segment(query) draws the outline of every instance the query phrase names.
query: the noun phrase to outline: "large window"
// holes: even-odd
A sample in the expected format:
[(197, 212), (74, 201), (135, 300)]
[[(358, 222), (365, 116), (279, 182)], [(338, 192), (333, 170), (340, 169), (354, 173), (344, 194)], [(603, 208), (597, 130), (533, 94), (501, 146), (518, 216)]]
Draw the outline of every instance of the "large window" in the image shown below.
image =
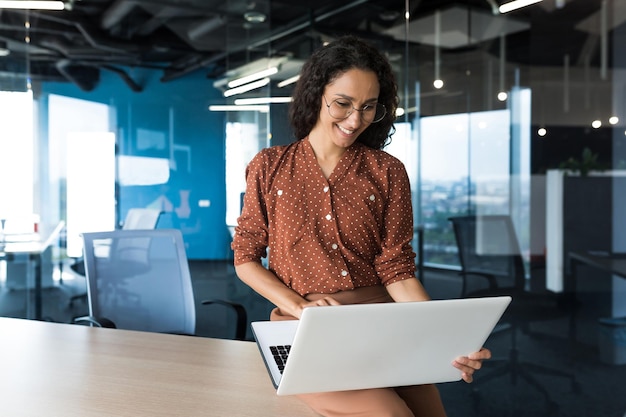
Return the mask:
[(235, 122), (228, 122), (226, 126), (226, 189), (227, 193), (226, 208), (226, 224), (231, 228), (236, 225), (242, 206), (242, 198), (246, 187), (245, 174), (245, 170), (248, 163), (254, 156), (261, 149), (267, 146), (267, 137), (263, 138), (259, 128), (260, 120), (255, 123)]
[(18, 224), (29, 223), (32, 227), (33, 203), (33, 178), (34, 174), (33, 149), (33, 103), (32, 92), (0, 92), (0, 218), (9, 219), (6, 224), (7, 228), (22, 227)]
[[(61, 193), (60, 198), (65, 200), (46, 206), (46, 217), (66, 219), (67, 229), (67, 251), (69, 256), (78, 257), (82, 252), (80, 233), (90, 231), (113, 230), (115, 225), (115, 135), (109, 131), (109, 107), (103, 104), (52, 94), (49, 98), (49, 109), (50, 121), (49, 125), (50, 185), (65, 191)], [(66, 210), (66, 213), (52, 214), (57, 210)]]
[(511, 161), (510, 133), (511, 119), (509, 110), (492, 111), (464, 114), (457, 114), (427, 117), (421, 119), (422, 150), (421, 161), (421, 217), (425, 232), (424, 258), (426, 263), (444, 265), (459, 265), (453, 233), (448, 219), (452, 216), (474, 213), (483, 214), (510, 214)]

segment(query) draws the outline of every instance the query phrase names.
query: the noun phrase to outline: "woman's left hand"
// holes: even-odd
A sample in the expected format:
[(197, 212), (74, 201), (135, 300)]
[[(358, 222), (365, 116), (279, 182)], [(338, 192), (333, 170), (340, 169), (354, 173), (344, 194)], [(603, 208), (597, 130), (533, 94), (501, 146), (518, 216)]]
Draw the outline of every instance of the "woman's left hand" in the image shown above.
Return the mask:
[(491, 354), (490, 350), (485, 348), (481, 348), (480, 351), (473, 353), (469, 355), (456, 358), (453, 362), (453, 366), (460, 370), (462, 378), (465, 382), (470, 383), (473, 381), (473, 375), (475, 371), (479, 370), (482, 366), (482, 361), (487, 360), (491, 358)]

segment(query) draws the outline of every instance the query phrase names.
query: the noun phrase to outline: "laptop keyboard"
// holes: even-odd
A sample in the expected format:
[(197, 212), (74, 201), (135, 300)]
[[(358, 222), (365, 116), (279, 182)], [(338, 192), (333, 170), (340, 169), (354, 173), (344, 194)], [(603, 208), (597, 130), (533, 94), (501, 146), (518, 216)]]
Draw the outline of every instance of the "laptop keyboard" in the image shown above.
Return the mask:
[(292, 345), (280, 345), (278, 346), (270, 346), (270, 350), (278, 367), (281, 374), (282, 374)]

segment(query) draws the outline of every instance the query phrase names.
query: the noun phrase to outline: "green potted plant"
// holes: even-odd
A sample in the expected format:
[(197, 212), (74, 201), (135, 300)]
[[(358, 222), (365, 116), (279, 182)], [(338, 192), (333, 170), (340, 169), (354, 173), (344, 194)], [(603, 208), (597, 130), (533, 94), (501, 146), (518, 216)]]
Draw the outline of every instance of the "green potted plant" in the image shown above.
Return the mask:
[(587, 147), (585, 147), (582, 152), (580, 160), (573, 157), (571, 157), (559, 165), (559, 168), (565, 170), (565, 173), (576, 173), (583, 177), (588, 175), (592, 171), (602, 171), (606, 169), (598, 160), (598, 154), (593, 152)]

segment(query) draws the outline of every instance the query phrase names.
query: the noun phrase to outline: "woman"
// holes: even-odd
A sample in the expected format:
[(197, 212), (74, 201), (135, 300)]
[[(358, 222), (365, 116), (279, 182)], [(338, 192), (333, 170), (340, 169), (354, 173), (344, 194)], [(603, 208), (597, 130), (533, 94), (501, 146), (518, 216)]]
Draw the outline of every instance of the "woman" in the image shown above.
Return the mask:
[[(343, 37), (317, 50), (303, 67), (293, 95), (290, 119), (297, 141), (289, 145), (264, 149), (252, 159), (246, 171), (247, 185), (243, 208), (233, 240), (236, 273), (244, 282), (276, 306), (271, 315), (270, 320), (298, 319), (304, 308), (355, 303), (421, 301), (430, 299), (415, 275), (415, 254), (411, 247), (413, 232), (411, 198), (408, 176), (401, 162), (382, 150), (392, 132), (398, 100), (394, 75), (386, 58), (374, 48), (354, 37)], [(437, 388), (433, 385), (299, 395), (313, 410), (325, 416), (446, 416)], [(473, 374), (491, 354), (486, 348), (467, 357), (459, 358), (453, 362), (466, 382), (471, 382)], [(260, 264), (267, 248), (271, 250), (267, 269)]]

